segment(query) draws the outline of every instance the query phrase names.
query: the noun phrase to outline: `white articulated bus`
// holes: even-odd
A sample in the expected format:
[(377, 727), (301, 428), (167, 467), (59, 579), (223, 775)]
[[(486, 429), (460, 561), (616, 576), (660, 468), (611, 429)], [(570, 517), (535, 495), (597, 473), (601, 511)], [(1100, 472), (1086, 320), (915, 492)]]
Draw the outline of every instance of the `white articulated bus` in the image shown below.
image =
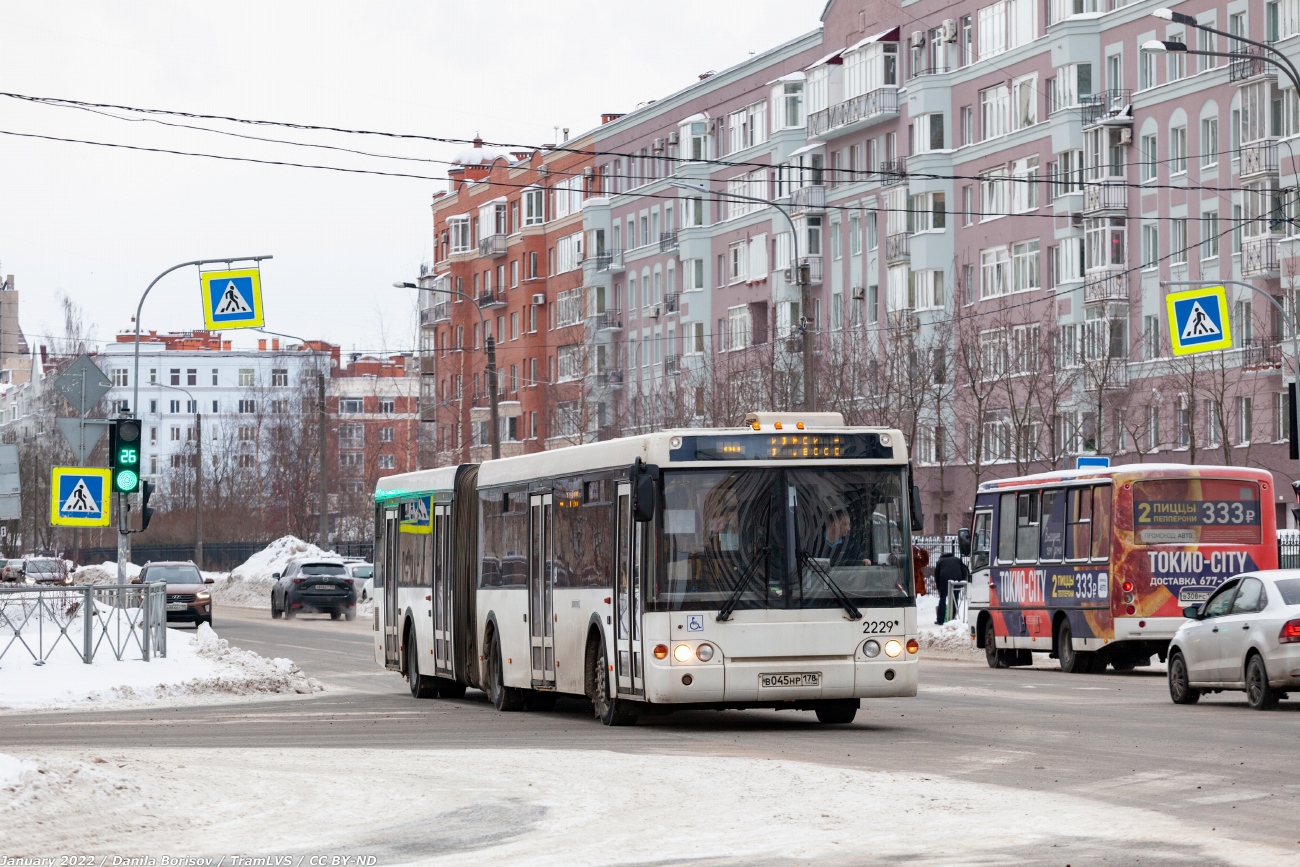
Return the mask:
[(499, 710), (548, 709), (559, 694), (588, 696), (605, 725), (632, 724), (642, 714), (684, 708), (783, 708), (815, 711), (823, 723), (849, 723), (862, 697), (915, 696), (917, 684), (917, 630), (910, 536), (920, 517), (905, 444), (899, 430), (844, 426), (838, 414), (755, 414), (744, 428), (674, 430), (381, 479), (376, 490), (375, 619), (377, 662), (405, 673), (415, 697), (460, 697), (467, 687), (483, 689)]

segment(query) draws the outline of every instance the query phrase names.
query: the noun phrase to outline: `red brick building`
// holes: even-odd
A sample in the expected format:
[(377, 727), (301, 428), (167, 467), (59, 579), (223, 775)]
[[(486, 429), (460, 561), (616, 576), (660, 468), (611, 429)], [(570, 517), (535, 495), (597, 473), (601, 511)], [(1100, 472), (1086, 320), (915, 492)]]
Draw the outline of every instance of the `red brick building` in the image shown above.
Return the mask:
[(588, 373), (601, 365), (587, 339), (588, 313), (599, 305), (583, 291), (583, 202), (598, 191), (591, 167), (589, 135), (546, 150), (506, 154), (484, 146), (479, 138), (459, 156), (449, 174), (449, 191), (434, 197), (434, 260), (422, 268), (421, 305), (421, 419), (426, 422), (424, 467), (479, 460), (489, 457), (489, 397), (487, 388), (485, 339), (490, 333), (496, 343), (502, 455), (522, 454), (594, 437), (608, 408), (587, 398)]

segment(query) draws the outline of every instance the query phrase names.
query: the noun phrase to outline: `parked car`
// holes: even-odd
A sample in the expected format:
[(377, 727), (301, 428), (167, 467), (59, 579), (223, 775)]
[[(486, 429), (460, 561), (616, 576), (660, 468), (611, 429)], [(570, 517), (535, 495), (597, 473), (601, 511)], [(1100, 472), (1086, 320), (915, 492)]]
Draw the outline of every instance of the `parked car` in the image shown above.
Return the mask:
[(49, 558), (25, 558), (22, 566), (23, 582), (30, 584), (55, 585), (66, 585), (71, 583), (71, 573), (67, 570), (65, 562), (61, 559)]
[(326, 612), (335, 620), (345, 617), (352, 621), (356, 615), (357, 589), (348, 575), (346, 565), (337, 559), (305, 559), (291, 561), (283, 573), (275, 573), (271, 594), (271, 614), (273, 619), (293, 619), (300, 612)]
[(1183, 612), (1188, 619), (1172, 637), (1169, 651), (1168, 676), (1171, 699), (1178, 704), (1195, 704), (1204, 692), (1244, 690), (1249, 706), (1258, 710), (1272, 709), (1291, 690), (1300, 690), (1300, 570), (1276, 570), (1239, 575), (1225, 582), (1202, 605), (1185, 608)]
[(373, 591), (373, 564), (362, 561), (345, 562), (345, 568), (352, 584), (356, 588), (358, 601), (363, 602), (368, 601)]
[(203, 622), (211, 626), (213, 622), (213, 607), (210, 593), (206, 586), (214, 583), (213, 578), (204, 578), (193, 561), (159, 561), (145, 564), (137, 578), (132, 579), (132, 583), (141, 584), (159, 582), (166, 582), (166, 621), (192, 622), (196, 627)]

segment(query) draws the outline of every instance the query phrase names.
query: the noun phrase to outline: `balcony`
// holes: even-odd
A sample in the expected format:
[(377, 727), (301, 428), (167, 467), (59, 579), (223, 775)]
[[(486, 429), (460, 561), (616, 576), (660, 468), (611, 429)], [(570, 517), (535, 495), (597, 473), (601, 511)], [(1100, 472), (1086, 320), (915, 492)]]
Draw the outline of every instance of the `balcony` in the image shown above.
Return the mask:
[(479, 242), (478, 248), (480, 256), (491, 258), (498, 258), (506, 255), (507, 251), (507, 236), (504, 234), (494, 234), (483, 237)]
[(1123, 390), (1128, 388), (1130, 383), (1128, 367), (1125, 361), (1120, 358), (1108, 358), (1089, 362), (1084, 372), (1083, 384), (1086, 391), (1100, 391)]
[(1280, 236), (1262, 236), (1243, 240), (1241, 257), (1241, 272), (1243, 276), (1278, 276), (1280, 268), (1279, 261), (1279, 250)]
[(1249, 340), (1239, 347), (1242, 355), (1241, 364), (1243, 369), (1254, 371), (1267, 371), (1276, 369), (1281, 367), (1283, 357), (1282, 346), (1278, 340)]
[(1083, 213), (1094, 213), (1108, 211), (1127, 212), (1127, 185), (1123, 183), (1085, 183), (1084, 189)]
[(423, 278), (431, 276), (434, 274), (435, 267), (435, 263), (430, 261), (426, 261), (421, 263), (419, 271), (419, 276)]
[(1126, 302), (1130, 301), (1128, 272), (1123, 270), (1112, 271), (1090, 272), (1085, 277), (1085, 303), (1117, 301)]
[(589, 319), (592, 328), (597, 332), (621, 331), (623, 327), (623, 316), (621, 310), (613, 309), (609, 309), (593, 314)]
[[(808, 268), (807, 280), (810, 285), (822, 284), (823, 280), (823, 260), (821, 256), (809, 256), (801, 258), (801, 263)], [(788, 266), (783, 273), (785, 281), (791, 285), (797, 285), (799, 281)]]
[(887, 311), (887, 329), (901, 331), (920, 331), (920, 318), (916, 311), (909, 309)]
[(890, 187), (907, 183), (906, 164), (906, 159), (901, 158), (890, 161), (884, 161), (880, 162), (879, 177), (880, 182), (883, 187)]
[(1240, 145), (1238, 153), (1240, 160), (1240, 177), (1242, 181), (1251, 180), (1271, 175), (1276, 177), (1279, 173), (1278, 144), (1277, 139), (1265, 139)]
[(1243, 82), (1259, 78), (1276, 79), (1277, 75), (1276, 67), (1267, 56), (1264, 48), (1253, 46), (1246, 46), (1242, 49), (1231, 51), (1232, 58), (1229, 65), (1229, 82)]
[(624, 375), (622, 369), (607, 369), (596, 372), (596, 379), (598, 384), (613, 387), (621, 387), (624, 381)]
[(505, 306), (507, 302), (504, 292), (491, 290), (479, 293), (477, 299), (477, 303), (480, 309), (491, 309)]
[(681, 357), (678, 355), (666, 355), (664, 358), (664, 374), (670, 376), (675, 376), (681, 374)]
[(420, 325), (427, 326), (442, 321), (446, 321), (450, 319), (450, 305), (444, 302), (420, 310)]
[(847, 100), (825, 109), (810, 113), (807, 119), (807, 134), (809, 138), (815, 138), (834, 131), (846, 132), (867, 127), (879, 122), (897, 117), (899, 110), (897, 87), (887, 86)]
[(826, 206), (826, 186), (819, 184), (814, 184), (793, 190), (790, 197), (792, 215), (808, 213), (820, 213), (824, 211)]
[(660, 240), (659, 245), (661, 253), (664, 253), (676, 251), (679, 247), (678, 235), (676, 231), (660, 233)]
[(1077, 107), (1084, 127), (1100, 124), (1132, 124), (1133, 120), (1132, 114), (1125, 111), (1132, 101), (1132, 89), (1114, 89), (1099, 92), (1081, 100)]
[(595, 271), (603, 273), (612, 273), (621, 272), (625, 270), (623, 250), (611, 249), (603, 252), (599, 252), (593, 257), (595, 261)]
[(906, 261), (910, 259), (910, 241), (911, 235), (906, 233), (898, 233), (885, 236), (885, 260), (890, 263)]

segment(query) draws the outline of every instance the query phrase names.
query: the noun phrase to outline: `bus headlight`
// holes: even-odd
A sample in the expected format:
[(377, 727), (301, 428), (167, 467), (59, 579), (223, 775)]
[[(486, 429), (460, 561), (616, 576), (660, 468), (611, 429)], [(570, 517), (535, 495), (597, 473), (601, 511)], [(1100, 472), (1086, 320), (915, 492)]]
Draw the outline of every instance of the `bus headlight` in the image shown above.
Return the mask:
[(679, 644), (674, 649), (674, 659), (680, 663), (688, 662), (692, 654), (691, 648), (685, 644)]
[(865, 656), (869, 658), (874, 658), (879, 655), (881, 648), (879, 642), (874, 639), (869, 639), (864, 644), (862, 649)]
[(889, 639), (884, 646), (884, 651), (887, 656), (891, 658), (896, 658), (903, 652), (903, 646), (901, 642), (895, 639)]
[(696, 657), (702, 662), (708, 662), (714, 657), (714, 650), (711, 644), (703, 643), (696, 649)]

